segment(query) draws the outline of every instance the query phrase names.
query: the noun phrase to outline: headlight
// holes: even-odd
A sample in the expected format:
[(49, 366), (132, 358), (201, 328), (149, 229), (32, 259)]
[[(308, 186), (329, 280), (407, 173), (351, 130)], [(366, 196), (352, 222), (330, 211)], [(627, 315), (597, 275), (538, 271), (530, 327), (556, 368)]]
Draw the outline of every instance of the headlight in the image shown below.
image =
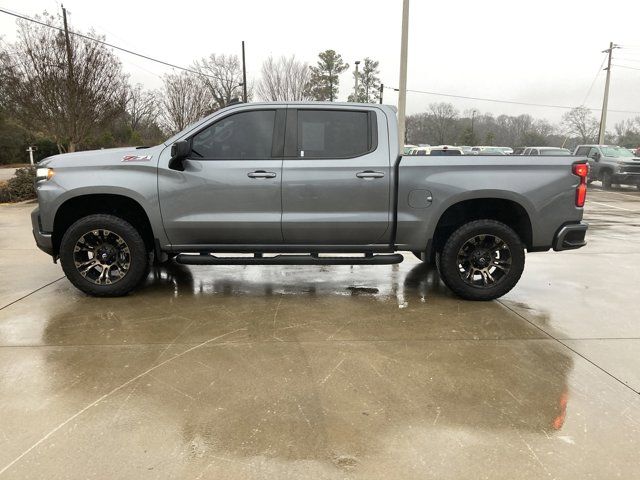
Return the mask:
[(54, 175), (54, 171), (52, 168), (40, 167), (42, 168), (37, 168), (36, 173), (36, 182), (42, 181), (45, 180), (50, 180)]

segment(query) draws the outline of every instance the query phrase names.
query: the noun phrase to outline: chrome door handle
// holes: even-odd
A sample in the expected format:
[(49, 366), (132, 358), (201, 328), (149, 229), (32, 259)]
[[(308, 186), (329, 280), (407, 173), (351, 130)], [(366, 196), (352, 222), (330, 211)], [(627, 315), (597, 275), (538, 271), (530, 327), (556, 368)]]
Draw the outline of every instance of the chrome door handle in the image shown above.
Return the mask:
[(252, 172), (251, 172), (246, 175), (250, 178), (273, 178), (277, 177), (275, 172), (271, 172), (260, 170)]
[(364, 171), (356, 173), (356, 177), (361, 178), (367, 179), (382, 178), (384, 177), (384, 173), (382, 172), (367, 170), (368, 171)]

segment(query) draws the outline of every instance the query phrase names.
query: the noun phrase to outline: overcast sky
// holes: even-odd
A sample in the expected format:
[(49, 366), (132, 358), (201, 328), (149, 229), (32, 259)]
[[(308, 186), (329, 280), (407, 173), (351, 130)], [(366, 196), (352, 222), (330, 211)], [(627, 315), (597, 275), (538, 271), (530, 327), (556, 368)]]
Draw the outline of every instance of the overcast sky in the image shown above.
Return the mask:
[[(409, 43), (408, 88), (450, 94), (556, 105), (580, 105), (589, 91), (610, 41), (628, 47), (614, 51), (614, 64), (635, 68), (612, 67), (610, 109), (640, 112), (640, 2), (631, 0), (609, 0), (605, 2), (557, 0), (516, 1), (512, 0), (465, 0), (438, 2), (423, 0), (411, 0)], [(70, 28), (85, 31), (92, 27), (110, 42), (176, 64), (187, 66), (194, 60), (212, 53), (240, 54), (241, 40), (246, 42), (248, 78), (258, 80), (261, 62), (269, 56), (294, 55), (299, 59), (314, 64), (319, 51), (331, 48), (340, 53), (349, 64), (368, 56), (380, 62), (381, 79), (385, 85), (398, 86), (399, 48), (402, 0), (297, 0), (221, 0), (172, 2), (117, 0), (95, 2), (68, 0), (63, 3), (70, 12)], [(449, 101), (461, 111), (472, 108), (485, 112), (515, 114), (526, 113), (558, 123), (564, 110), (560, 109), (510, 105), (413, 93), (408, 93), (408, 113), (424, 111), (430, 102)], [(117, 53), (133, 82), (139, 82), (150, 88), (160, 88), (162, 75), (172, 69), (123, 53)], [(0, 7), (32, 16), (43, 11), (58, 12), (61, 4), (53, 0), (0, 1)], [(599, 108), (602, 103), (605, 72), (600, 72), (585, 103), (588, 107)], [(8, 41), (15, 39), (15, 18), (0, 13), (0, 34)], [(340, 99), (345, 99), (354, 83), (350, 71), (341, 77)], [(635, 114), (609, 113), (609, 130), (617, 121)], [(396, 92), (385, 90), (385, 103), (396, 104)]]

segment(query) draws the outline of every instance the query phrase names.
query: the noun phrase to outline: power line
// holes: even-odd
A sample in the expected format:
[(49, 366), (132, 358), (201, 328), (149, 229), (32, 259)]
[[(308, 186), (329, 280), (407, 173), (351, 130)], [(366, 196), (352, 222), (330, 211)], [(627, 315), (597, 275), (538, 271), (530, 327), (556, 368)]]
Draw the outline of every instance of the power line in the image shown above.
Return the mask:
[(603, 59), (589, 88), (582, 102), (583, 106), (586, 102), (594, 86), (597, 79), (601, 72), (607, 57), (603, 57)]
[[(408, 92), (455, 98), (498, 103), (529, 106), (565, 109), (569, 110), (575, 108), (574, 106), (559, 105), (551, 104), (541, 104), (498, 99), (449, 94), (445, 93), (428, 91), (407, 89)], [(608, 110), (612, 112), (632, 114), (640, 114), (640, 111), (612, 110)], [(588, 110), (595, 111), (601, 111), (601, 109), (587, 107)], [(389, 87), (384, 87), (398, 92), (397, 88)]]
[(616, 67), (629, 69), (634, 70), (640, 70), (640, 68), (636, 67), (629, 66), (616, 64), (612, 64), (612, 66), (616, 66)]
[(616, 56), (617, 61), (618, 60), (621, 60), (625, 62), (638, 63), (640, 63), (640, 58), (638, 57), (628, 57)]
[[(98, 39), (79, 33), (69, 30), (69, 34), (88, 40), (95, 42), (114, 49), (158, 63), (177, 69), (198, 75), (220, 80), (220, 78), (213, 75), (203, 73), (189, 68), (183, 67), (161, 60), (120, 47)], [(64, 28), (58, 27), (29, 17), (24, 15), (13, 12), (0, 8), (0, 12), (9, 15), (50, 28), (63, 32), (64, 32)]]

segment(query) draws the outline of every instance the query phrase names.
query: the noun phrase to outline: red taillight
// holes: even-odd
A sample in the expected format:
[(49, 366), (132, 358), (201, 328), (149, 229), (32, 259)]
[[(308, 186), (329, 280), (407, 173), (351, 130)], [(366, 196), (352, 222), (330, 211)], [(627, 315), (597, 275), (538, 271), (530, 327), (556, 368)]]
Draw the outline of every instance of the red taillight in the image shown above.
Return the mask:
[(586, 181), (586, 180), (588, 173), (588, 165), (585, 163), (581, 163), (577, 164), (573, 164), (573, 173), (581, 178)]
[(576, 198), (575, 202), (577, 207), (583, 207), (586, 199), (587, 187), (586, 183), (589, 169), (588, 164), (585, 163), (573, 164), (572, 172), (580, 178), (580, 183), (576, 190)]

